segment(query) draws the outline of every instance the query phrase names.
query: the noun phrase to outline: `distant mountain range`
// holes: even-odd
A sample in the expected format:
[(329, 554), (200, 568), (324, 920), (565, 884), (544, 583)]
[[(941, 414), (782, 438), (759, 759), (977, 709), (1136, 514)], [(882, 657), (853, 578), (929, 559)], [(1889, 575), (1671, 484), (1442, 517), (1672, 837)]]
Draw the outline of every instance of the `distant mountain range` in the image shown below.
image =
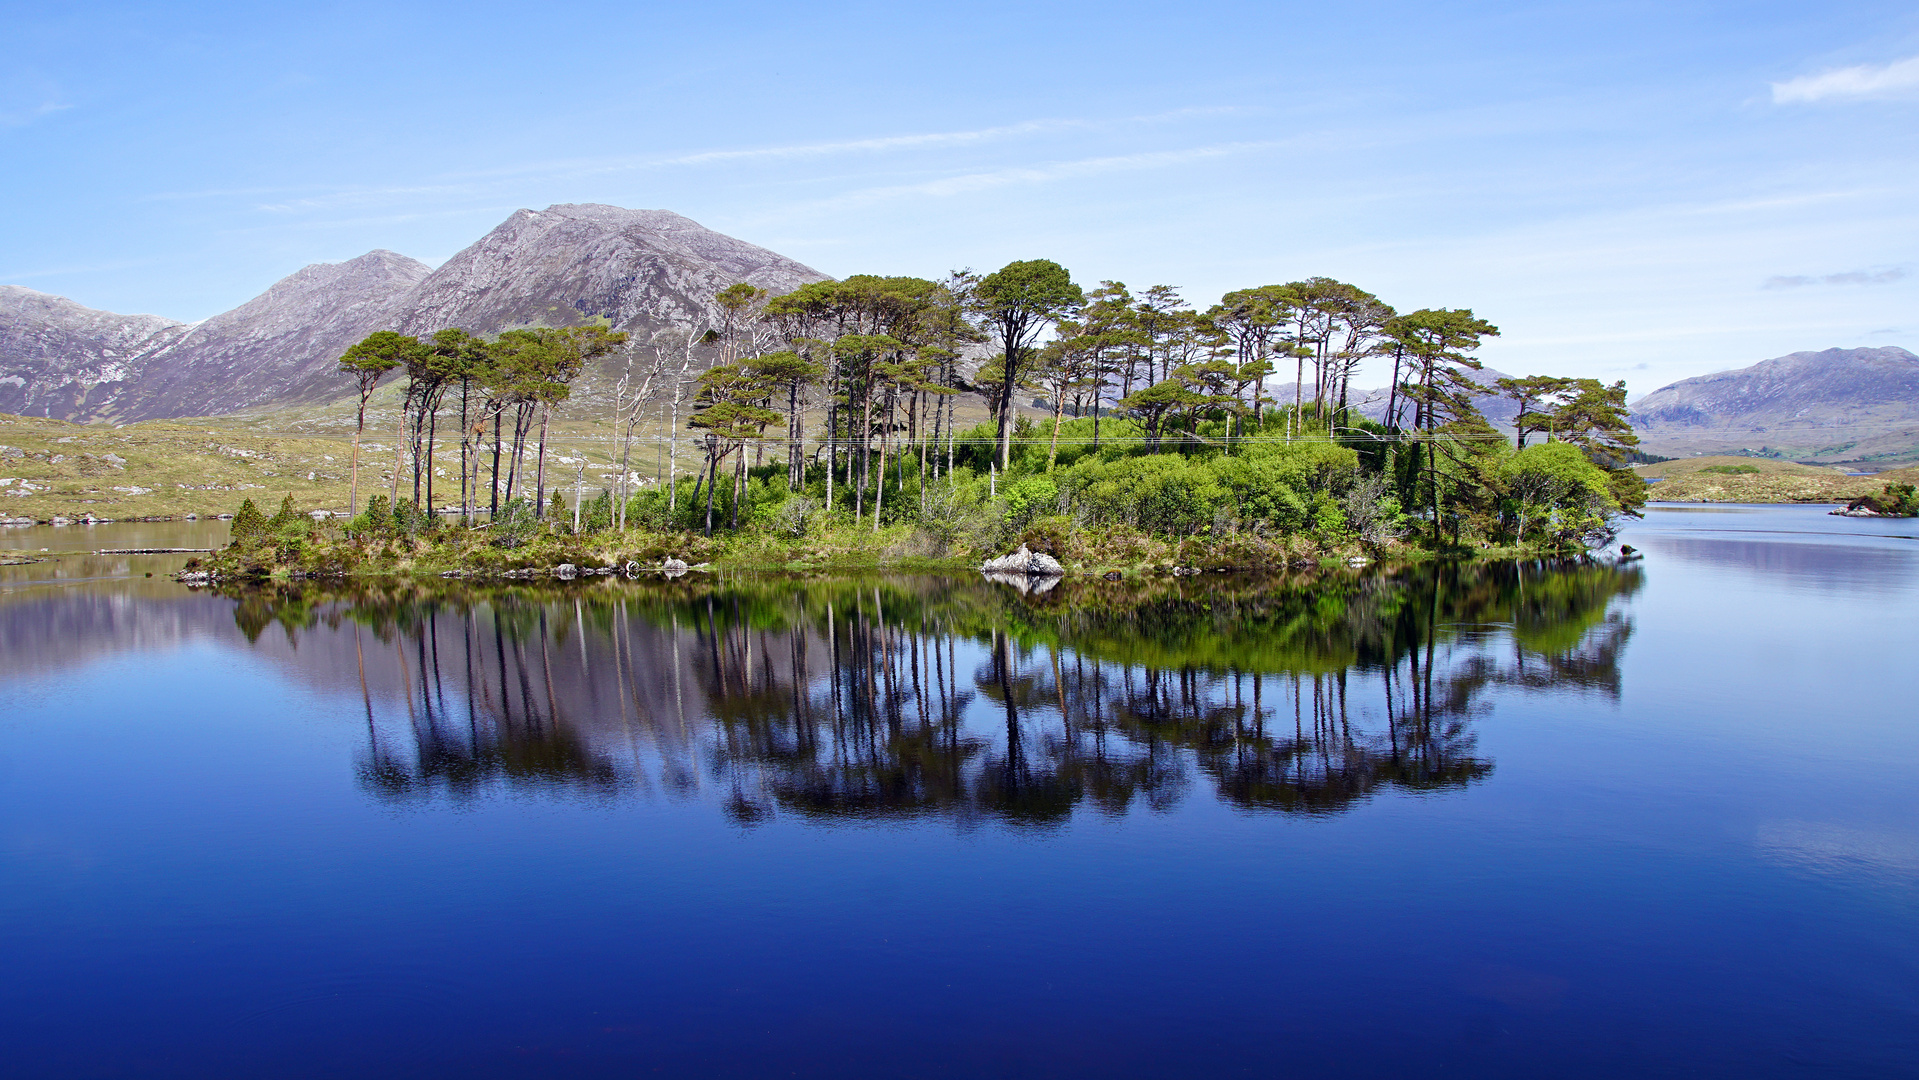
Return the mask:
[(369, 332), (387, 328), (420, 335), (456, 325), (480, 335), (526, 325), (565, 326), (600, 320), (638, 334), (717, 321), (714, 293), (741, 280), (781, 293), (827, 276), (768, 250), (714, 232), (668, 211), (562, 204), (539, 212), (521, 210), (437, 269), (382, 249), (344, 263), (309, 265), (232, 311), (190, 325), (150, 315), (117, 315), (17, 286), (0, 286), (0, 412), (82, 421), (118, 421), (231, 413), (268, 405), (329, 401), (347, 388), (334, 369), (340, 353)]
[[(337, 400), (349, 389), (334, 367), (344, 349), (375, 329), (421, 334), (456, 326), (480, 335), (528, 325), (564, 326), (598, 321), (644, 336), (663, 329), (717, 324), (716, 291), (743, 280), (778, 293), (827, 276), (769, 250), (709, 230), (676, 213), (565, 203), (540, 211), (521, 210), (437, 269), (381, 249), (344, 263), (307, 266), (234, 310), (191, 325), (151, 315), (116, 315), (18, 286), (0, 286), (0, 412), (82, 421), (117, 421), (208, 415)], [(1668, 385), (1633, 402), (1633, 420), (1647, 451), (1669, 456), (1744, 452), (1805, 461), (1887, 461), (1919, 457), (1919, 357), (1900, 347), (1802, 352)], [(1510, 425), (1513, 403), (1491, 393), (1475, 401), (1495, 424)], [(1383, 417), (1387, 390), (1353, 391), (1353, 405), (1368, 416)], [(1291, 400), (1289, 384), (1267, 386), (1276, 400)], [(1475, 377), (1488, 387), (1500, 374), (1488, 369)]]
[(1919, 356), (1897, 346), (1800, 352), (1764, 361), (1745, 368), (1686, 379), (1646, 394), (1632, 402), (1632, 420), (1645, 450), (1668, 456), (1745, 452), (1802, 461), (1826, 462), (1906, 460), (1919, 455)]

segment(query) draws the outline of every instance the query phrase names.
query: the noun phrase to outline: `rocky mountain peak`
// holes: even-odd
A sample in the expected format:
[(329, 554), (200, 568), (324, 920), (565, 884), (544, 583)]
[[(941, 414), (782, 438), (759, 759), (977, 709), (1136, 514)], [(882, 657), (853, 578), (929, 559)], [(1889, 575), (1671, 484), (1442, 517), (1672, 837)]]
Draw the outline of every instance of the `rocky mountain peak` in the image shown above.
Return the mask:
[(661, 210), (635, 210), (595, 204), (559, 204), (542, 211), (521, 210), (429, 275), (409, 298), (402, 330), (422, 334), (454, 325), (482, 335), (528, 325), (566, 326), (602, 320), (615, 328), (645, 334), (669, 326), (686, 326), (716, 321), (715, 292), (743, 280), (778, 293), (827, 276), (776, 253), (712, 231), (680, 215)]
[(718, 321), (714, 293), (742, 280), (779, 293), (826, 276), (776, 253), (721, 234), (676, 213), (593, 204), (559, 204), (540, 211), (520, 210), (437, 269), (383, 248), (341, 263), (309, 264), (243, 305), (197, 324), (104, 312), (18, 286), (0, 286), (0, 411), (82, 420), (134, 420), (240, 411), (272, 403), (329, 400), (347, 392), (334, 367), (341, 352), (371, 331), (389, 328), (422, 335), (453, 326), (484, 335), (520, 326), (602, 322), (643, 337), (666, 327), (698, 328)]

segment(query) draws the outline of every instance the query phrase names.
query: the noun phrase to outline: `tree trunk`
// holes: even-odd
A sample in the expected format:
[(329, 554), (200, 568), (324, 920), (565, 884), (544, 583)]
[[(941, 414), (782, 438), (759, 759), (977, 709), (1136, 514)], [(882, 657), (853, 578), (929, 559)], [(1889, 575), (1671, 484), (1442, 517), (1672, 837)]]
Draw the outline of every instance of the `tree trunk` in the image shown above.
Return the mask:
[(715, 444), (709, 443), (709, 475), (706, 482), (705, 535), (709, 537), (712, 535), (714, 492), (717, 482), (717, 468), (721, 456)]
[(739, 527), (740, 506), (745, 496), (745, 463), (744, 444), (739, 449), (734, 473), (733, 496), (730, 517), (730, 527), (736, 531)]
[(536, 459), (536, 516), (545, 517), (544, 460), (550, 418), (551, 406), (544, 403), (541, 407), (540, 433)]
[(396, 429), (396, 456), (391, 488), (390, 504), (397, 505), (398, 486), (400, 475), (403, 469), (406, 446), (405, 425), (408, 410), (407, 405), (410, 393), (402, 402)]
[(351, 472), (349, 506), (349, 519), (357, 513), (357, 484), (359, 464), (359, 453), (361, 438), (365, 422), (365, 412), (370, 390), (362, 392), (360, 400), (355, 433), (351, 455)]
[(499, 511), (500, 495), (500, 464), (504, 407), (495, 410), (494, 423), (490, 502), (489, 517), (497, 517)]
[(1063, 422), (1063, 394), (1056, 392), (1054, 396), (1054, 420), (1049, 451), (1047, 470), (1050, 474), (1056, 466), (1058, 442)]
[(437, 434), (437, 420), (438, 396), (432, 402), (432, 408), (428, 415), (428, 430), (426, 442), (426, 459), (425, 498), (424, 508), (430, 515), (432, 511), (433, 495), (433, 468), (435, 445)]

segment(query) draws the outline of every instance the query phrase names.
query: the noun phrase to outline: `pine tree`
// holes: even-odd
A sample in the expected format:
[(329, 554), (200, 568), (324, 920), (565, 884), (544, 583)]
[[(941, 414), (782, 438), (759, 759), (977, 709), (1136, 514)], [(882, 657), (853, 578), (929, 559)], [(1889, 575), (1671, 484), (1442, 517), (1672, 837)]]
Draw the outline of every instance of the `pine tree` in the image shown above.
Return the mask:
[(257, 542), (267, 534), (269, 527), (268, 519), (264, 516), (251, 499), (246, 498), (236, 513), (230, 527), (230, 542), (232, 546), (240, 546)]

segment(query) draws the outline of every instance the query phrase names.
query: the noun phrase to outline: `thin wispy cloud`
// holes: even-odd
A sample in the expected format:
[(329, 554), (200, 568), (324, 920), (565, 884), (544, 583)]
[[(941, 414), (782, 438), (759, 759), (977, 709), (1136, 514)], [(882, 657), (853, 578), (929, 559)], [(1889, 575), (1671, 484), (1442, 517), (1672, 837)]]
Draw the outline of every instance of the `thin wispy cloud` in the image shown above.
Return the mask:
[(907, 197), (947, 197), (1008, 186), (1042, 184), (1097, 175), (1171, 167), (1277, 147), (1280, 141), (1254, 141), (1220, 144), (1186, 149), (1106, 156), (961, 174), (917, 183), (866, 188), (809, 204), (814, 209), (876, 202)]
[(1768, 278), (1762, 286), (1768, 289), (1793, 288), (1818, 285), (1858, 285), (1891, 283), (1907, 278), (1907, 271), (1901, 267), (1879, 270), (1858, 270), (1822, 275), (1779, 275)]
[(1780, 104), (1900, 96), (1919, 92), (1919, 55), (1883, 64), (1860, 64), (1770, 84), (1773, 103)]
[(53, 114), (72, 108), (71, 104), (53, 100), (48, 100), (33, 106), (11, 109), (0, 111), (0, 127), (21, 127)]
[(339, 188), (334, 190), (253, 188), (157, 193), (144, 196), (142, 201), (175, 201), (206, 198), (296, 194), (300, 196), (257, 204), (255, 210), (274, 213), (316, 211), (416, 197), (481, 197), (503, 184), (533, 180), (561, 180), (628, 172), (779, 161), (803, 160), (979, 146), (1066, 131), (1098, 132), (1125, 127), (1162, 124), (1244, 112), (1239, 106), (1195, 106), (1115, 118), (1043, 118), (966, 130), (912, 133), (752, 147), (716, 148), (673, 153), (558, 159), (442, 175), (438, 183)]

